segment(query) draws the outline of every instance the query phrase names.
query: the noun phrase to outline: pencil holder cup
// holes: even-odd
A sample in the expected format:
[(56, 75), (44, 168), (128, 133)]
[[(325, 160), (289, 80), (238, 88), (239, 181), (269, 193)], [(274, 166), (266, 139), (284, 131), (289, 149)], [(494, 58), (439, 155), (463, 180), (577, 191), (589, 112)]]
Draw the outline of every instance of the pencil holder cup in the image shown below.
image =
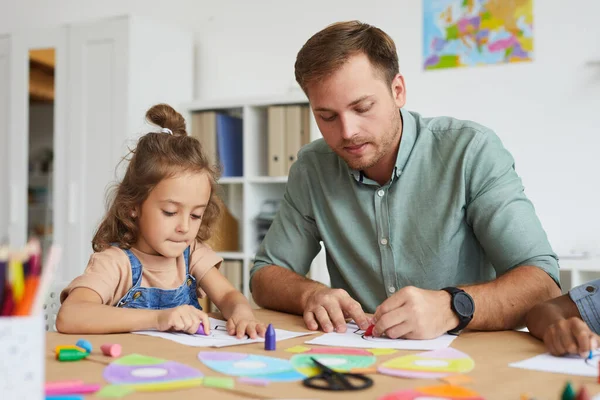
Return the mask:
[(39, 400), (44, 399), (45, 365), (45, 332), (43, 314), (20, 317), (0, 317), (0, 398), (15, 400)]

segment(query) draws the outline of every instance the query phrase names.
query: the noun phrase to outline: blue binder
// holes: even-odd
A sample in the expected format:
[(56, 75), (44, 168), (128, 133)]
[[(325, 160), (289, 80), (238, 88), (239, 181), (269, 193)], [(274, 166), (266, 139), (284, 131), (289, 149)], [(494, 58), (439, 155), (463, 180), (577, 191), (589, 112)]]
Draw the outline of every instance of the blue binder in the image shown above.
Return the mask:
[(216, 117), (217, 147), (220, 164), (222, 165), (222, 177), (239, 177), (243, 176), (243, 119), (224, 114), (217, 113)]

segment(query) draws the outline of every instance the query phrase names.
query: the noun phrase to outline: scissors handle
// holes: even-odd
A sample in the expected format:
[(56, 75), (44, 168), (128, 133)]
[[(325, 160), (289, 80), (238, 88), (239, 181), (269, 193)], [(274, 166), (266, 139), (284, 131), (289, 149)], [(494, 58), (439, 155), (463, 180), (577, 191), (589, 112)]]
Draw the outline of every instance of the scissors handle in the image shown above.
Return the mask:
[(321, 374), (308, 378), (303, 381), (304, 386), (316, 389), (335, 391), (353, 391), (365, 389), (371, 387), (373, 384), (373, 379), (361, 374), (332, 372), (328, 374)]

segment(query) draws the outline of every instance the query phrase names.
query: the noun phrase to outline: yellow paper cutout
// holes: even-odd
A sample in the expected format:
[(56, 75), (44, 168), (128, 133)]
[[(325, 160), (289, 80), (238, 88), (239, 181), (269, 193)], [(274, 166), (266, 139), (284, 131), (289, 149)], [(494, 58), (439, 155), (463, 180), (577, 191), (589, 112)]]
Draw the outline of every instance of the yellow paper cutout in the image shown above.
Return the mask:
[(474, 361), (470, 358), (443, 359), (439, 366), (437, 365), (423, 365), (422, 361), (427, 361), (432, 360), (425, 357), (421, 357), (417, 355), (409, 355), (401, 357), (395, 358), (384, 363), (382, 367), (408, 371), (440, 372), (450, 372), (461, 373), (471, 371), (474, 367)]
[(286, 352), (295, 353), (302, 353), (306, 352), (310, 350), (310, 348), (305, 346), (297, 345), (298, 346), (291, 347), (287, 349), (285, 349)]
[(374, 348), (370, 349), (365, 349), (369, 352), (376, 356), (383, 355), (388, 355), (396, 353), (399, 350), (393, 349), (377, 348)]
[(201, 386), (203, 382), (203, 378), (195, 378), (183, 380), (152, 383), (131, 384), (127, 386), (141, 392), (147, 392), (164, 391), (181, 389), (199, 386)]
[(59, 354), (60, 351), (64, 349), (69, 349), (76, 350), (80, 351), (84, 353), (88, 353), (86, 352), (88, 351), (83, 348), (75, 345), (59, 345), (55, 347), (55, 353), (58, 354)]

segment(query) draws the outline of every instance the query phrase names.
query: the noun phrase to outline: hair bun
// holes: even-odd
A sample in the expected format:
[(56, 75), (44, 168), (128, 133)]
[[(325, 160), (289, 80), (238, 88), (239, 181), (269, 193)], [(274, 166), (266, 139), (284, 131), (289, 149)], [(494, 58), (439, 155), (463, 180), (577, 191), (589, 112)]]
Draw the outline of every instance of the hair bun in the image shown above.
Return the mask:
[(175, 136), (187, 136), (185, 121), (182, 115), (175, 110), (169, 105), (164, 103), (155, 105), (148, 110), (146, 114), (146, 118), (149, 122), (162, 128), (161, 132), (165, 133), (169, 133)]

